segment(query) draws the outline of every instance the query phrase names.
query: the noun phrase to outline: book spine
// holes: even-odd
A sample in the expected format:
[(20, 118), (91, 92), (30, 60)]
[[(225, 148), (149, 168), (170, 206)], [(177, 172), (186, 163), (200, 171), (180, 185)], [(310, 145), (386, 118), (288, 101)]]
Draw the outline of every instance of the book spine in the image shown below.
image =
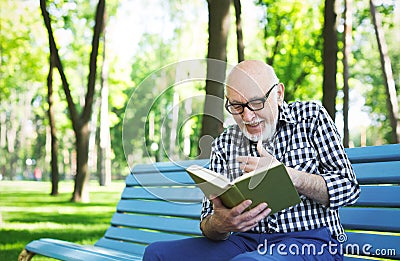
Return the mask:
[(224, 205), (228, 208), (232, 208), (236, 206), (245, 200), (247, 200), (235, 184), (230, 189), (223, 193), (220, 197)]

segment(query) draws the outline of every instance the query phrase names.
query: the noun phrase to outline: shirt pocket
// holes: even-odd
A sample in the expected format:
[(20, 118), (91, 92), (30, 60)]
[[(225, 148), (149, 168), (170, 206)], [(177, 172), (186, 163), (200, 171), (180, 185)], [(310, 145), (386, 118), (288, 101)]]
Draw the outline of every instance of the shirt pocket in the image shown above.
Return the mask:
[(291, 148), (287, 151), (286, 152), (283, 158), (283, 163), (287, 166), (293, 168), (297, 170), (302, 171), (309, 173), (316, 174), (318, 169), (317, 154), (314, 148), (310, 146), (300, 146), (302, 147)]

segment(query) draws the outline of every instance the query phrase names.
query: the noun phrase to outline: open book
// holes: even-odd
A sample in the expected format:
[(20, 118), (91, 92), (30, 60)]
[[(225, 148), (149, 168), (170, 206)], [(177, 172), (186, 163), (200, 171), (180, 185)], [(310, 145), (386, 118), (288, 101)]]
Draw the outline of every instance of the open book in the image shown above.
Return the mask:
[(232, 208), (247, 199), (253, 200), (249, 209), (253, 208), (262, 202), (266, 202), (271, 210), (272, 214), (294, 205), (300, 203), (300, 199), (283, 163), (269, 168), (265, 167), (242, 175), (231, 182), (224, 176), (201, 166), (193, 165), (186, 169), (188, 173), (198, 186), (203, 192), (208, 199), (211, 196), (218, 196), (227, 208)]

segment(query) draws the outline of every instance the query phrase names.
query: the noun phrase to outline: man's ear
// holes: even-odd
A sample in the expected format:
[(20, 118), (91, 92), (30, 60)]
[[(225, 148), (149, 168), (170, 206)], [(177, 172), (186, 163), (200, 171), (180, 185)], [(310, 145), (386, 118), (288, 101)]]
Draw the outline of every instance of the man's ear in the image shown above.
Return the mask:
[(277, 101), (279, 106), (282, 105), (282, 104), (284, 100), (284, 90), (285, 88), (283, 83), (278, 83), (280, 84), (276, 87), (278, 88), (277, 91)]

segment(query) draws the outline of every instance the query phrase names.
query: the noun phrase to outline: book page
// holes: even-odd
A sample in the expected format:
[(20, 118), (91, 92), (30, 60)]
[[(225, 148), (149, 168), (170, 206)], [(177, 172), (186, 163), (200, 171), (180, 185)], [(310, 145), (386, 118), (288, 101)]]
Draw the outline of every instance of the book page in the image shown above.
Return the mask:
[(211, 183), (220, 188), (225, 189), (231, 186), (231, 182), (224, 176), (206, 168), (200, 167), (202, 166), (193, 165), (186, 169), (188, 171), (197, 176), (206, 182), (207, 182)]
[(250, 172), (246, 173), (245, 173), (241, 176), (235, 179), (232, 183), (235, 183), (250, 177), (266, 171), (267, 170), (273, 168), (282, 164), (282, 163), (277, 162), (279, 163), (269, 165), (267, 166), (262, 167)]

